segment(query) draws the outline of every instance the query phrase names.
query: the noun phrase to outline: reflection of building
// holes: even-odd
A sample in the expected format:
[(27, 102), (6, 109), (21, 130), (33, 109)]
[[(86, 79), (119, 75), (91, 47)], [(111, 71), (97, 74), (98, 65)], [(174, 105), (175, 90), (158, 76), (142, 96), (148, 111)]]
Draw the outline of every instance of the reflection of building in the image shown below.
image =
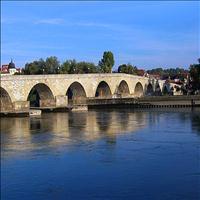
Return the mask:
[(1, 70), (0, 72), (1, 76), (6, 75), (12, 75), (16, 73), (21, 73), (21, 69), (20, 68), (16, 68), (14, 63), (11, 58), (11, 62), (8, 64), (2, 65)]

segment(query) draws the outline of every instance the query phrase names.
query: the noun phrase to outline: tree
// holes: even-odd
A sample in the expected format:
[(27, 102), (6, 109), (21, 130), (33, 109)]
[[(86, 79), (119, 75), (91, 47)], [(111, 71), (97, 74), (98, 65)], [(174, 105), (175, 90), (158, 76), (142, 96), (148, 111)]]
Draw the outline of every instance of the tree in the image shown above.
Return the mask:
[(198, 64), (196, 64), (190, 65), (189, 71), (191, 79), (191, 86), (194, 93), (196, 90), (200, 90), (200, 63)]
[(83, 62), (76, 62), (76, 60), (66, 60), (61, 66), (60, 73), (66, 73), (75, 74), (92, 73), (96, 73), (98, 72), (98, 68), (97, 67), (94, 63), (87, 62), (81, 61)]
[(75, 59), (71, 60), (69, 60), (69, 65), (70, 63), (69, 68), (69, 73), (72, 74), (77, 74), (79, 70), (77, 68), (77, 63)]
[(101, 61), (99, 61), (99, 66), (101, 70), (101, 72), (106, 73), (110, 73), (112, 72), (112, 68), (114, 65), (114, 57), (112, 52), (110, 51), (105, 51), (103, 55), (103, 59), (102, 57)]
[(57, 58), (58, 57), (52, 56), (47, 58), (46, 59), (44, 71), (45, 73), (50, 74), (55, 74), (59, 72), (60, 68), (60, 64)]
[(127, 73), (127, 65), (125, 64), (123, 64), (119, 66), (118, 69), (118, 73)]
[(68, 74), (70, 70), (70, 62), (71, 61), (67, 60), (61, 64), (60, 71), (59, 72), (63, 74)]
[(118, 72), (120, 73), (133, 74), (134, 72), (134, 70), (132, 66), (130, 65), (123, 64), (118, 67)]
[(118, 69), (118, 73), (122, 73), (131, 74), (138, 75), (138, 70), (136, 66), (132, 66), (131, 64), (123, 64), (119, 66)]
[(170, 76), (170, 79), (175, 79), (180, 78), (178, 79), (184, 80), (185, 75), (188, 73), (188, 70), (186, 70), (182, 68), (172, 68), (166, 69), (158, 68), (154, 68), (156, 69), (148, 70), (147, 72), (148, 74), (159, 75), (160, 75), (161, 78), (165, 80), (169, 78)]
[(32, 62), (33, 63), (27, 63), (25, 64), (25, 68), (22, 73), (25, 74), (29, 74), (27, 75), (32, 74), (42, 74), (44, 70), (45, 66), (45, 61), (42, 59), (38, 60), (37, 62), (37, 60)]
[(78, 64), (77, 62), (77, 67), (81, 72), (82, 73), (94, 73), (98, 72), (98, 70), (96, 66), (92, 63), (88, 62), (79, 62)]

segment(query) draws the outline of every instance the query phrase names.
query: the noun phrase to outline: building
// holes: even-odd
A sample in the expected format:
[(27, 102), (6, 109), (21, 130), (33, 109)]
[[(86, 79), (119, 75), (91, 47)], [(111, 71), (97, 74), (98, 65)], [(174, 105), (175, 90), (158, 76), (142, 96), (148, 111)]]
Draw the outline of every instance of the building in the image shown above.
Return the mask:
[(21, 73), (21, 69), (20, 68), (16, 68), (14, 63), (11, 58), (11, 62), (9, 64), (5, 64), (1, 66), (1, 68), (0, 72), (1, 76), (8, 75), (14, 75), (16, 73)]

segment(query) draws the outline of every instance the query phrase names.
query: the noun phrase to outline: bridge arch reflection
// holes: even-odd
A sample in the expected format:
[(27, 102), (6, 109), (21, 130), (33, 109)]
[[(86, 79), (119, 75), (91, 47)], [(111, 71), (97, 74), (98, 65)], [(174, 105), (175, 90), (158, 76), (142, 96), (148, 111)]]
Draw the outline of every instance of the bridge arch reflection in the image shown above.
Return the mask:
[(40, 150), (48, 148), (50, 149), (63, 147), (70, 148), (74, 145), (85, 142), (89, 141), (93, 141), (97, 140), (101, 138), (106, 140), (111, 137), (115, 140), (118, 134), (123, 134), (136, 131), (142, 128), (147, 124), (145, 116), (146, 114), (141, 112), (141, 113), (130, 111), (123, 112), (119, 111), (108, 111), (105, 110), (101, 111), (94, 111), (79, 113), (48, 113), (44, 114), (41, 118), (10, 118), (9, 122), (6, 118), (1, 118), (1, 136), (3, 144), (2, 146), (2, 150), (8, 149), (10, 150), (5, 152), (4, 156), (8, 156), (12, 154), (21, 153), (27, 153), (33, 149)]

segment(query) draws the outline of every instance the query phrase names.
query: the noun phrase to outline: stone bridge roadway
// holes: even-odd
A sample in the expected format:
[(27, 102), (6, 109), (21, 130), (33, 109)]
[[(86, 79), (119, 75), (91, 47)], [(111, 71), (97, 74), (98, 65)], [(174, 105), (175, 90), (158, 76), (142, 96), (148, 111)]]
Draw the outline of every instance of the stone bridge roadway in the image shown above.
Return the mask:
[(82, 103), (89, 98), (116, 98), (139, 97), (145, 95), (152, 95), (156, 93), (160, 93), (165, 90), (169, 90), (172, 85), (165, 85), (164, 81), (151, 79), (144, 77), (119, 73), (115, 73), (111, 74), (69, 74), (47, 75), (17, 75), (1, 77), (0, 93), (1, 103), (1, 112), (6, 112), (13, 111), (11, 112), (25, 111), (29, 109), (31, 102), (31, 106), (46, 107), (67, 107), (70, 102)]

